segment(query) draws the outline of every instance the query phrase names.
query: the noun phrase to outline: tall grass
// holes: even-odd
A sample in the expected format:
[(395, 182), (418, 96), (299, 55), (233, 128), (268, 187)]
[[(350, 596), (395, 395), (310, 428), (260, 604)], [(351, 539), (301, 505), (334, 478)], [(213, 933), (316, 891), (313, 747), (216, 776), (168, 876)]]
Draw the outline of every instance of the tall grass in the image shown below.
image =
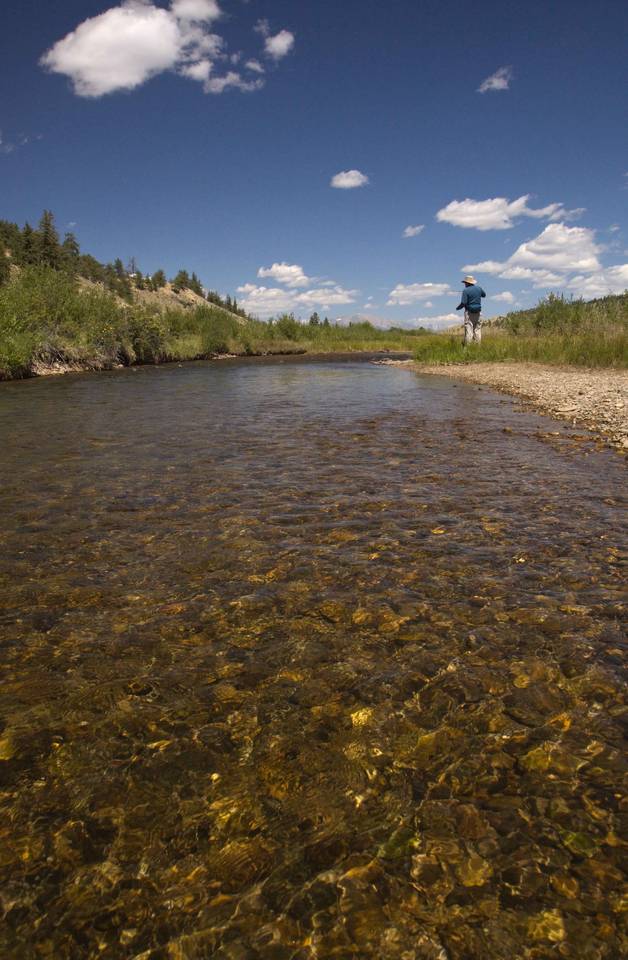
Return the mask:
[(414, 354), (417, 360), (424, 363), (466, 363), (496, 361), (538, 362), (554, 365), (625, 368), (628, 364), (628, 293), (589, 302), (568, 300), (561, 296), (550, 295), (531, 310), (514, 312), (484, 328), (482, 343), (463, 346), (461, 334), (444, 334), (425, 337), (418, 341)]
[(67, 274), (42, 266), (24, 268), (6, 284), (0, 287), (0, 380), (28, 376), (34, 371), (53, 364), (64, 364), (80, 368), (105, 369), (120, 364), (150, 363), (205, 358), (223, 354), (254, 354), (396, 349), (411, 352), (417, 340), (416, 333), (377, 330), (366, 323), (346, 327), (303, 325), (286, 315), (273, 323), (241, 319), (210, 303), (190, 310), (169, 309), (161, 311), (134, 304), (126, 305), (112, 294), (100, 288), (84, 290)]

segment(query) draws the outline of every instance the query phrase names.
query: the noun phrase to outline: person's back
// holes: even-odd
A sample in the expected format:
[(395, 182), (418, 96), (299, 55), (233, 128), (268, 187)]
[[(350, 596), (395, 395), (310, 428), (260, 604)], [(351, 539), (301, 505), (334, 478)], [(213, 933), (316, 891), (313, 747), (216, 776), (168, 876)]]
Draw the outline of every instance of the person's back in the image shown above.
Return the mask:
[(481, 343), (481, 300), (487, 295), (483, 289), (470, 274), (462, 281), (464, 285), (461, 301), (456, 310), (464, 309), (464, 346), (471, 342)]
[(480, 300), (486, 296), (485, 292), (479, 284), (475, 283), (466, 287), (462, 295), (462, 300), (465, 307), (470, 313), (480, 313), (482, 305)]

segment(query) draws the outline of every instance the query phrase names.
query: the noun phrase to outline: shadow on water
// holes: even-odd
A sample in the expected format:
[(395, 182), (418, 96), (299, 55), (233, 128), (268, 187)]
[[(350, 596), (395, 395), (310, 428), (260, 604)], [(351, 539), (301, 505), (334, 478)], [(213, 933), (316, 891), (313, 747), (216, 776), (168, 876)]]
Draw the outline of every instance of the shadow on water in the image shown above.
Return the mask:
[(616, 455), (488, 391), (401, 369), (327, 361), (187, 365), (3, 385), (0, 394), (2, 721), (0, 742), (3, 957), (223, 958), (424, 960), (615, 959), (625, 953), (620, 835), (623, 697), (622, 463)]

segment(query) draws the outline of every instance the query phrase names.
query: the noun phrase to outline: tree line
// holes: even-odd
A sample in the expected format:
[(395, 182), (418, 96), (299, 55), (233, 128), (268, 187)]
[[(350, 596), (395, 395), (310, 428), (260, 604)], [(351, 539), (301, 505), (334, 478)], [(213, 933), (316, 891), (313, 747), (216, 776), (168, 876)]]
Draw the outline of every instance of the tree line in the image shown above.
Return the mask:
[[(66, 232), (61, 241), (52, 211), (44, 210), (37, 228), (33, 228), (27, 221), (22, 229), (15, 223), (0, 219), (0, 285), (8, 281), (11, 275), (11, 264), (21, 267), (46, 266), (74, 277), (80, 277), (102, 284), (104, 288), (131, 303), (134, 290), (157, 291), (167, 285), (168, 279), (162, 267), (149, 274), (141, 271), (135, 258), (131, 258), (126, 267), (119, 257), (111, 263), (102, 263), (90, 254), (82, 252), (76, 236), (73, 232)], [(190, 273), (182, 268), (170, 281), (173, 292), (178, 293), (184, 290), (189, 290), (211, 303), (245, 318), (249, 316), (239, 306), (236, 299), (229, 296), (222, 298), (216, 291), (206, 290), (195, 272)]]

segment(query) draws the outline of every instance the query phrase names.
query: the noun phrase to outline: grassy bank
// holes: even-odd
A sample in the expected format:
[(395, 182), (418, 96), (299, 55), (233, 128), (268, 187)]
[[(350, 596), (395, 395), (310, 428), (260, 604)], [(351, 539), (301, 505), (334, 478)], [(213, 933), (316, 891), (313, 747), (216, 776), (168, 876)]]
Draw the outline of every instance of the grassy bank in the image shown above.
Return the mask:
[(512, 361), (538, 362), (554, 365), (625, 368), (628, 364), (628, 293), (589, 302), (568, 300), (551, 295), (531, 310), (514, 312), (484, 327), (482, 344), (463, 347), (461, 333), (423, 336), (417, 343), (414, 353), (416, 359), (423, 363), (460, 363)]
[(99, 287), (88, 290), (81, 289), (77, 281), (66, 273), (43, 266), (33, 266), (22, 270), (0, 288), (0, 380), (30, 376), (39, 370), (58, 365), (81, 369), (108, 369), (120, 364), (127, 365), (207, 358), (223, 354), (253, 355), (260, 354), (365, 350), (404, 350), (411, 353), (418, 339), (416, 334), (375, 329), (366, 323), (347, 327), (301, 324), (288, 315), (268, 323), (239, 317), (209, 303), (190, 309), (153, 309), (134, 303), (126, 304), (113, 294)]

